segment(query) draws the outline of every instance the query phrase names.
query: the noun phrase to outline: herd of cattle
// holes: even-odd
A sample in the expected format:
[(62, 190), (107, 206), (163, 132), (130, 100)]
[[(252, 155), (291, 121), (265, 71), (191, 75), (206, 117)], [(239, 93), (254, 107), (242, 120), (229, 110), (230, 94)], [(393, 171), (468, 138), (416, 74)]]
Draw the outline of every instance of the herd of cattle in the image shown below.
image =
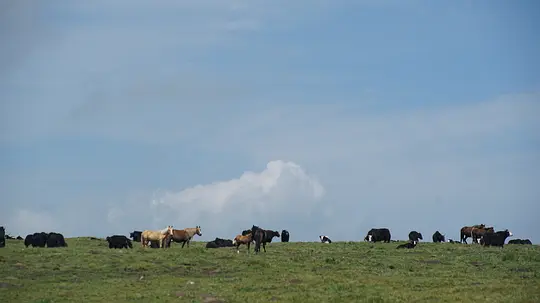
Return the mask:
[[(140, 242), (143, 247), (162, 248), (169, 248), (173, 242), (182, 244), (182, 249), (186, 243), (188, 248), (190, 242), (195, 235), (202, 236), (201, 227), (178, 229), (169, 226), (165, 229), (156, 231), (148, 230), (131, 232), (129, 238), (123, 235), (114, 235), (106, 237), (109, 248), (133, 248), (132, 240), (136, 242)], [(233, 240), (217, 238), (207, 243), (205, 248), (235, 247), (238, 254), (240, 245), (246, 245), (249, 253), (251, 243), (255, 245), (254, 252), (259, 254), (261, 246), (266, 253), (266, 244), (271, 242), (274, 237), (281, 238), (281, 242), (289, 242), (291, 236), (287, 230), (282, 230), (281, 235), (278, 231), (262, 229), (254, 224), (251, 229), (244, 230), (241, 234), (237, 235)], [(507, 238), (513, 235), (508, 229), (495, 232), (493, 227), (487, 227), (483, 224), (461, 227), (459, 242), (451, 239), (446, 240), (445, 235), (436, 230), (431, 239), (436, 243), (444, 242), (455, 243), (467, 243), (467, 238), (472, 238), (473, 242), (485, 246), (492, 246), (503, 247)], [(24, 241), (25, 247), (68, 247), (63, 234), (52, 232), (48, 233), (40, 232), (27, 235)], [(365, 237), (363, 241), (391, 243), (396, 241), (391, 239), (391, 234), (389, 228), (371, 228)], [(398, 245), (397, 248), (414, 248), (423, 238), (422, 233), (412, 230), (408, 235), (409, 241), (403, 244)], [(24, 240), (19, 236), (15, 238), (5, 234), (5, 228), (0, 225), (0, 247), (5, 247), (5, 239), (13, 239)], [(512, 239), (507, 244), (517, 244), (532, 245), (530, 239)], [(329, 237), (320, 234), (319, 238), (322, 243), (332, 243)]]

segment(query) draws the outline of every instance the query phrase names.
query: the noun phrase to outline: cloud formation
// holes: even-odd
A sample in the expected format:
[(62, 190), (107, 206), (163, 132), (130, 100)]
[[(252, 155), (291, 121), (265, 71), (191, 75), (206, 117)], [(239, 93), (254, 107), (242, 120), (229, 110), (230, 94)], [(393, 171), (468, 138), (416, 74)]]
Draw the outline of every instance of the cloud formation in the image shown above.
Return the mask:
[[(232, 237), (242, 230), (250, 227), (254, 224), (281, 231), (281, 225), (291, 221), (311, 219), (312, 214), (320, 208), (320, 202), (325, 193), (325, 189), (314, 176), (308, 175), (298, 164), (277, 160), (268, 163), (263, 171), (259, 172), (246, 171), (240, 177), (226, 181), (219, 181), (208, 184), (195, 186), (175, 192), (170, 190), (159, 190), (154, 193), (152, 201), (145, 202), (152, 211), (155, 226), (142, 228), (158, 228), (162, 225), (172, 224), (177, 228), (184, 228), (199, 225), (217, 235)], [(108, 217), (111, 222), (118, 220), (122, 213), (117, 208), (113, 208), (108, 212)], [(135, 215), (126, 211), (125, 215)], [(140, 212), (137, 216), (144, 217)]]

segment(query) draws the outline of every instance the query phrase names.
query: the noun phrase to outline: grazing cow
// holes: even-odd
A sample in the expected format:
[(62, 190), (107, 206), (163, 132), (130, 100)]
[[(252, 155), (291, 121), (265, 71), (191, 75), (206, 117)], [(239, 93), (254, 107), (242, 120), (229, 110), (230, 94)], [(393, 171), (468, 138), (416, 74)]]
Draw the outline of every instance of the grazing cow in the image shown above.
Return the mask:
[(233, 247), (233, 241), (229, 239), (221, 239), (216, 237), (216, 239), (207, 243), (206, 248), (216, 248), (229, 247)]
[(419, 241), (419, 240), (423, 240), (422, 234), (416, 231), (411, 231), (408, 236), (410, 241), (420, 242)]
[(260, 246), (262, 243), (264, 252), (266, 252), (265, 245), (266, 247), (266, 243), (271, 243), (273, 237), (278, 237), (279, 239), (280, 235), (279, 232), (275, 231), (262, 229), (257, 226), (253, 225), (252, 228), (252, 238), (255, 243), (255, 250), (254, 248), (255, 253), (259, 253), (260, 251)]
[(281, 242), (289, 242), (290, 235), (288, 231), (286, 230), (282, 230), (281, 237)]
[(171, 242), (175, 242), (179, 243), (182, 242), (182, 249), (187, 242), (187, 246), (189, 249), (189, 244), (192, 238), (196, 235), (202, 236), (201, 227), (199, 226), (194, 227), (196, 228), (186, 228), (182, 230), (179, 230), (173, 229), (171, 233), (166, 239), (166, 247), (170, 247)]
[(436, 243), (445, 242), (445, 238), (444, 234), (442, 234), (438, 231), (437, 231), (433, 234), (432, 239), (434, 243)]
[(328, 243), (328, 244), (332, 243), (331, 239), (326, 236), (322, 235), (319, 236), (321, 243)]
[(5, 247), (5, 228), (2, 226), (0, 226), (0, 247)]
[(512, 233), (507, 229), (503, 230), (505, 231), (500, 231), (493, 233), (487, 233), (483, 236), (481, 240), (481, 244), (484, 246), (492, 246), (503, 247), (505, 242), (506, 238), (512, 236)]
[(415, 248), (418, 242), (414, 240), (410, 240), (409, 242), (399, 245), (395, 248), (399, 249), (403, 248), (410, 249)]
[(48, 235), (47, 233), (42, 232), (40, 233), (36, 233), (27, 235), (24, 243), (26, 247), (30, 246), (35, 247), (45, 247), (47, 243)]
[(365, 241), (374, 242), (382, 241), (388, 244), (391, 240), (391, 235), (389, 229), (385, 228), (377, 228), (379, 229), (372, 228), (367, 234), (365, 238), (364, 239)]
[(130, 238), (132, 238), (134, 242), (141, 242), (141, 239), (142, 231), (134, 231), (130, 233)]
[(114, 236), (106, 237), (106, 241), (108, 242), (109, 246), (110, 249), (114, 248), (115, 249), (129, 248), (133, 248), (132, 243), (132, 241), (127, 237), (123, 235), (112, 235)]
[(24, 239), (20, 236), (17, 236), (16, 240), (22, 240)]
[(2, 238), (10, 240), (16, 239), (15, 238), (9, 235), (5, 234), (6, 235)]
[(66, 243), (63, 235), (59, 233), (52, 232), (48, 234), (47, 241), (47, 247), (51, 248), (58, 247), (66, 247), (68, 246), (67, 243)]
[(173, 226), (168, 226), (168, 227), (162, 230), (157, 231), (147, 230), (143, 231), (141, 235), (141, 243), (143, 248), (148, 246), (148, 242), (151, 241), (158, 241), (158, 245), (159, 247), (163, 247), (164, 242), (167, 237), (171, 234), (173, 230)]
[(532, 242), (528, 239), (513, 239), (509, 241), (508, 244), (513, 244), (528, 245), (532, 245)]
[(238, 235), (234, 238), (233, 245), (236, 246), (237, 252), (238, 254), (239, 252), (239, 246), (242, 245), (242, 244), (247, 246), (247, 253), (249, 253), (251, 243), (253, 242), (253, 233), (249, 233), (246, 235)]

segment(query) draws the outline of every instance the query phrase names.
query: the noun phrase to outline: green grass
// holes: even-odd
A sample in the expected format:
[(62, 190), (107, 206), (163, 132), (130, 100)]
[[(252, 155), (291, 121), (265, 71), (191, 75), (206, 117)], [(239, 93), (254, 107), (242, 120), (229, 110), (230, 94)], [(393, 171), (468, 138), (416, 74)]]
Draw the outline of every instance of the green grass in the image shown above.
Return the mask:
[(206, 249), (202, 242), (193, 242), (190, 248), (181, 249), (177, 243), (170, 249), (142, 249), (137, 242), (132, 250), (116, 250), (107, 248), (105, 241), (82, 238), (69, 238), (67, 248), (25, 248), (22, 241), (8, 240), (6, 247), (0, 249), (0, 302), (260, 302), (506, 302), (540, 302), (540, 246), (507, 245), (503, 248), (487, 248), (471, 245), (420, 243), (414, 250), (396, 250), (397, 243), (335, 242), (331, 244), (311, 243), (270, 243), (267, 253), (247, 255), (244, 245), (238, 255), (232, 248)]

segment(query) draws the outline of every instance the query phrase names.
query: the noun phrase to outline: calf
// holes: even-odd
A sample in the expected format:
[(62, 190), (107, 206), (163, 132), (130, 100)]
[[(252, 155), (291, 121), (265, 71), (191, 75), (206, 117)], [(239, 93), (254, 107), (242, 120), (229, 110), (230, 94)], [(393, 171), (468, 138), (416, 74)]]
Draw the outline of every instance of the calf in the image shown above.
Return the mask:
[(396, 249), (407, 248), (405, 249), (410, 249), (415, 248), (418, 242), (413, 240), (411, 240), (408, 242), (397, 246)]
[(419, 240), (423, 240), (422, 234), (416, 231), (411, 231), (408, 236), (410, 241), (413, 241), (418, 242)]
[(445, 236), (438, 231), (437, 231), (433, 234), (432, 239), (434, 243), (446, 242), (445, 241)]
[(132, 243), (130, 239), (123, 235), (112, 235), (114, 236), (107, 237), (106, 240), (108, 243), (110, 249), (114, 248), (115, 249), (129, 248), (133, 248)]
[(326, 236), (322, 235), (319, 236), (321, 243), (328, 243), (328, 244), (332, 243), (331, 239)]
[(481, 239), (480, 243), (484, 246), (492, 246), (503, 247), (506, 239), (507, 238), (513, 235), (512, 234), (507, 228), (506, 230), (493, 233), (485, 233)]
[(282, 230), (281, 237), (281, 242), (289, 242), (289, 239), (290, 235), (288, 231), (286, 230)]
[(389, 229), (385, 228), (381, 228), (375, 229), (377, 228), (372, 228), (367, 234), (365, 238), (364, 239), (365, 241), (374, 242), (382, 241), (388, 243), (390, 243), (391, 239), (391, 235)]

